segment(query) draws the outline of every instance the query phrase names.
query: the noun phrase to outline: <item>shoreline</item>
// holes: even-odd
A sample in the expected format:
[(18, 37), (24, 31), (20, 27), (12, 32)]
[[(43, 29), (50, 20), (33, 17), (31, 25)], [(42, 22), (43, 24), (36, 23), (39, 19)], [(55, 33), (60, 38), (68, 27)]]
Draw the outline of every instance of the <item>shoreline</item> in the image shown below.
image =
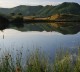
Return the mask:
[(32, 19), (28, 20), (30, 19), (26, 19), (22, 21), (24, 22), (33, 23), (31, 22), (39, 23), (45, 23), (50, 22), (48, 23), (55, 22), (80, 22), (80, 20), (67, 21), (66, 19), (65, 21), (59, 20), (30, 20)]

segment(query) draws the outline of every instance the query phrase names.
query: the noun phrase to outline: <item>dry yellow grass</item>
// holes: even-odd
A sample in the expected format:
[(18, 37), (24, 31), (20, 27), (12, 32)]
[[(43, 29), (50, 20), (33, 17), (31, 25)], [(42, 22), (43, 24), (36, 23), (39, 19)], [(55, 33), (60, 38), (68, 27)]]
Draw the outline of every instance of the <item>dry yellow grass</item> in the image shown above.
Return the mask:
[(53, 15), (49, 17), (48, 18), (48, 19), (53, 20), (54, 20), (60, 17), (60, 15), (58, 14), (54, 14), (56, 15)]

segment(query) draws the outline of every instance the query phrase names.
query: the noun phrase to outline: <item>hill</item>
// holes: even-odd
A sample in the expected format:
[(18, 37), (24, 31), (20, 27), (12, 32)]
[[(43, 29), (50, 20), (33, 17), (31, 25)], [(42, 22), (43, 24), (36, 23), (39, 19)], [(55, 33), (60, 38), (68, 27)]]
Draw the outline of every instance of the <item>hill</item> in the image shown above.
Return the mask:
[(51, 5), (43, 6), (38, 5), (40, 6), (30, 6), (22, 5), (12, 8), (0, 8), (0, 13), (3, 14), (10, 15), (10, 13), (17, 13), (15, 14), (20, 13), (21, 13), (25, 16), (34, 16), (43, 17), (50, 16), (56, 14), (69, 14), (80, 15), (80, 5), (78, 3), (70, 2), (64, 2), (64, 3), (54, 6)]
[(73, 3), (65, 2), (61, 4), (56, 6), (47, 13), (50, 14), (77, 14), (75, 15), (79, 14), (80, 16), (80, 5), (76, 3)]
[(22, 5), (12, 8), (0, 8), (0, 13), (2, 14), (9, 15), (11, 13), (15, 13), (16, 14), (21, 13), (26, 16), (31, 16), (36, 14), (36, 12), (37, 12), (44, 6), (31, 6)]

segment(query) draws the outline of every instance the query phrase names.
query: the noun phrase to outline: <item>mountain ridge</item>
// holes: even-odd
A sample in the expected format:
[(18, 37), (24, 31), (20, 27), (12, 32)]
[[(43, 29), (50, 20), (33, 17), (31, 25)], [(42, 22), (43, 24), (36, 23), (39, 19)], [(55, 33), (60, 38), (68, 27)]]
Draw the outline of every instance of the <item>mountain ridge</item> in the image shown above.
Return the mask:
[(80, 4), (72, 2), (64, 2), (64, 3), (54, 6), (50, 5), (42, 6), (40, 5), (36, 6), (32, 6), (22, 5), (11, 8), (0, 8), (0, 14), (10, 15), (11, 13), (15, 13), (16, 14), (21, 13), (25, 16), (34, 16), (43, 17), (50, 16), (56, 14), (71, 14), (80, 15)]

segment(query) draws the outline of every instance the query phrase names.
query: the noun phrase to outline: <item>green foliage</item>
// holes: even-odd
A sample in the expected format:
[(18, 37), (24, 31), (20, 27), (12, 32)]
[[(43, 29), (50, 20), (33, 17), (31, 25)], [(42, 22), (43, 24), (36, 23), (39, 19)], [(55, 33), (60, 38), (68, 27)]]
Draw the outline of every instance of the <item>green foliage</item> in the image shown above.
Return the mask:
[(48, 63), (45, 57), (44, 58), (44, 54), (43, 56), (37, 49), (34, 53), (32, 53), (28, 61), (27, 62), (27, 72), (48, 72)]
[[(55, 58), (55, 61), (54, 61), (50, 63), (48, 57), (45, 56), (44, 53), (43, 53), (39, 50), (38, 49), (34, 51), (31, 53), (30, 54), (27, 58), (27, 60), (25, 60), (26, 62), (24, 67), (22, 63), (23, 60), (22, 53), (21, 51), (16, 51), (18, 52), (16, 56), (15, 57), (15, 58), (9, 53), (3, 56), (1, 56), (0, 61), (0, 72), (80, 72), (80, 47), (77, 52), (78, 52), (75, 57), (74, 59), (74, 54), (72, 54), (68, 51), (65, 52), (65, 51), (61, 49), (62, 50), (58, 52)], [(26, 54), (25, 57), (27, 56)]]

